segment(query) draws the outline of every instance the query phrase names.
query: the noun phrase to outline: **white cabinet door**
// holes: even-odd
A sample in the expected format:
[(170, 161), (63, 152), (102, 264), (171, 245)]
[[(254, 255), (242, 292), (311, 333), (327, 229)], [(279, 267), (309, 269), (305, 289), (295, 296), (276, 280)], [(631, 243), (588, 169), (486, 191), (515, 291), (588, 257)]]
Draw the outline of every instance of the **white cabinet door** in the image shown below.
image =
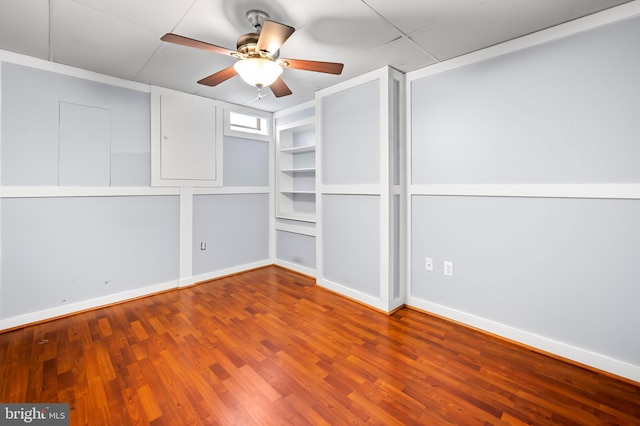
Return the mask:
[(161, 123), (161, 153), (160, 175), (162, 179), (216, 180), (217, 176), (216, 163), (216, 108), (205, 100), (194, 96), (171, 93), (161, 95), (160, 103)]
[(195, 187), (222, 187), (223, 175), (222, 156), (223, 138), (222, 109), (219, 103), (214, 100), (167, 89), (152, 86), (151, 91), (151, 180), (152, 186)]

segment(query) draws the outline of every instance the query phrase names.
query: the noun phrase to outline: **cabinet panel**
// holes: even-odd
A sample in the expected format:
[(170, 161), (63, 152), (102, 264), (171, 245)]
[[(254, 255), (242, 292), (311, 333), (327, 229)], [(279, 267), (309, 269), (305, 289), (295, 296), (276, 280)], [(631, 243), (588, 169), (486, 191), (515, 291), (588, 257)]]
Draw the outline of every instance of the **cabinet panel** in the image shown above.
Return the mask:
[(222, 164), (223, 160), (222, 106), (214, 100), (158, 87), (151, 87), (151, 181), (153, 186), (172, 186), (215, 187), (222, 186), (223, 176)]
[(181, 96), (174, 94), (162, 94), (161, 102), (161, 179), (183, 179), (216, 180), (216, 107), (200, 101), (192, 97)]

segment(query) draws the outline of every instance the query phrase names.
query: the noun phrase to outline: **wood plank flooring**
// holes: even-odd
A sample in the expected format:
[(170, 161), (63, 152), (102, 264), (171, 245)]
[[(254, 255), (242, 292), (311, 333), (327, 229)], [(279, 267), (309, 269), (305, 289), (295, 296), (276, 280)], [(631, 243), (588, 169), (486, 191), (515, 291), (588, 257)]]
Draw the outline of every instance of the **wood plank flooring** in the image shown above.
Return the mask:
[(349, 424), (474, 425), (527, 424), (594, 425), (603, 424), (640, 425), (640, 387), (541, 355), (448, 321), (405, 308), (388, 317), (315, 286), (312, 280), (273, 266), (210, 282), (0, 334), (0, 402), (66, 402), (71, 405), (71, 425), (336, 425)]

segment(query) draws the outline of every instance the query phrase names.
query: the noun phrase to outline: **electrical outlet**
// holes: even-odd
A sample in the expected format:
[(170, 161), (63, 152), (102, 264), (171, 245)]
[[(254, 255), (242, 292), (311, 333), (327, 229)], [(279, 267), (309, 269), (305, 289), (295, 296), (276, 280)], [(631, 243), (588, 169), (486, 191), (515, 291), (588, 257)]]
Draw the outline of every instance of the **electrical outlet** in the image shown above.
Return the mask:
[(453, 276), (453, 262), (451, 261), (444, 261), (444, 275), (449, 276)]
[(201, 242), (200, 246), (200, 250), (206, 250), (206, 242)]
[(433, 259), (428, 257), (426, 257), (425, 260), (425, 270), (428, 271), (433, 271)]

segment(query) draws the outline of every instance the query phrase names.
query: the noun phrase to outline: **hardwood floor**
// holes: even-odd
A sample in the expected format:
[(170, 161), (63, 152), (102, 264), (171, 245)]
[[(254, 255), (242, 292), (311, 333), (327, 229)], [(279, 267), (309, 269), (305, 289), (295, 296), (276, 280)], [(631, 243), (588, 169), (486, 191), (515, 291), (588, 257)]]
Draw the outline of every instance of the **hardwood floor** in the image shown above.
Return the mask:
[(541, 355), (450, 322), (405, 308), (389, 317), (312, 285), (312, 280), (273, 266), (215, 281), (0, 334), (0, 402), (67, 402), (71, 406), (71, 425), (189, 425), (193, 424), (254, 425), (312, 424), (317, 425), (365, 424), (464, 425), (485, 424), (640, 425), (640, 390), (638, 386)]

